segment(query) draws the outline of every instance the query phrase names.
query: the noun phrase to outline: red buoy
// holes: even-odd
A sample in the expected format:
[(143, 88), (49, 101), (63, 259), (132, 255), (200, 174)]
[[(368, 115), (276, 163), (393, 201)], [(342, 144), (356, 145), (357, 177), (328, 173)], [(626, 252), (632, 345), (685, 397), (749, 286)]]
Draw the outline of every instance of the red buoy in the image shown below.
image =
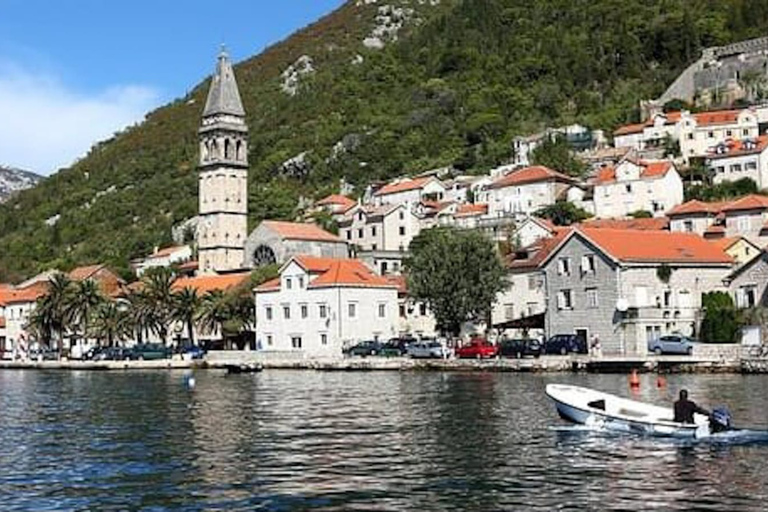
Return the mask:
[(629, 380), (629, 384), (631, 388), (636, 388), (640, 386), (640, 382), (639, 377), (637, 373), (637, 370), (633, 369), (630, 376)]

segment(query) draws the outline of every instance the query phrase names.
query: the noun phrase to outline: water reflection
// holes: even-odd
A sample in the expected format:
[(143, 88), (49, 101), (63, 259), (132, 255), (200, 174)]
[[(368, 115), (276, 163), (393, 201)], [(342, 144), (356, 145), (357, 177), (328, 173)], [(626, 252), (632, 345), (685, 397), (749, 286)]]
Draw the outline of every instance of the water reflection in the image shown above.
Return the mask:
[[(761, 433), (749, 439), (694, 443), (597, 432), (563, 425), (543, 391), (547, 383), (556, 381), (594, 387), (630, 396), (625, 375), (573, 375), (269, 372), (231, 377), (221, 372), (200, 372), (195, 389), (186, 388), (184, 373), (70, 373), (0, 372), (0, 510), (463, 510), (759, 510), (766, 497), (768, 439)], [(638, 398), (657, 403), (670, 403), (683, 386), (704, 406), (728, 404), (738, 424), (768, 429), (768, 399), (761, 391), (768, 381), (765, 377), (669, 375), (666, 388), (657, 388), (654, 376), (642, 375)]]

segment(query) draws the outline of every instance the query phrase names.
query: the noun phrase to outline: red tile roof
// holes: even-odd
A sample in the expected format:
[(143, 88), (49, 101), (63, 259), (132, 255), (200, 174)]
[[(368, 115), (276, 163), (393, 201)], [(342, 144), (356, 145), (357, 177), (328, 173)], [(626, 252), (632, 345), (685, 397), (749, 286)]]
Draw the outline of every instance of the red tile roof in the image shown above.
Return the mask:
[(347, 211), (358, 203), (355, 200), (339, 194), (332, 194), (320, 200), (315, 203), (316, 206), (340, 206), (342, 211)]
[(551, 181), (556, 181), (568, 183), (576, 182), (573, 178), (543, 166), (533, 166), (514, 171), (494, 181), (488, 188), (491, 189), (496, 189), (532, 183)]
[(467, 217), (479, 215), (483, 215), (488, 213), (488, 204), (463, 204), (458, 207), (454, 216), (457, 217)]
[(428, 182), (434, 179), (433, 177), (421, 177), (419, 178), (407, 178), (389, 183), (378, 190), (374, 195), (379, 196), (414, 190), (423, 188)]
[(399, 275), (387, 275), (383, 277), (391, 284), (397, 287), (399, 295), (407, 295), (407, 280), (405, 276)]
[(579, 232), (609, 255), (620, 261), (627, 262), (652, 262), (711, 264), (725, 264), (733, 262), (732, 258), (710, 242), (695, 234), (674, 232), (581, 228)]
[(725, 237), (722, 238), (710, 240), (710, 242), (721, 250), (726, 251), (742, 239), (742, 237)]
[(595, 219), (585, 221), (579, 225), (586, 228), (607, 229), (653, 230), (669, 230), (669, 219), (666, 217), (654, 217), (652, 218), (646, 218), (606, 219)]
[(710, 203), (697, 200), (691, 200), (675, 207), (666, 214), (669, 216), (695, 214), (708, 214), (715, 215), (720, 212), (723, 206), (728, 203), (724, 202), (712, 202)]
[(224, 291), (239, 285), (250, 278), (250, 272), (216, 275), (206, 275), (194, 277), (183, 277), (176, 280), (172, 285), (172, 291), (179, 291), (185, 288), (191, 288), (196, 290), (201, 296), (211, 291), (218, 290)]
[(337, 236), (324, 230), (315, 224), (287, 222), (283, 221), (263, 221), (262, 224), (276, 232), (280, 236), (285, 239), (315, 241), (342, 242)]
[(725, 124), (731, 124), (737, 122), (739, 114), (743, 111), (739, 110), (725, 110), (721, 111), (716, 111), (702, 112), (693, 114), (693, 118), (696, 120), (697, 124), (703, 126)]
[(721, 211), (725, 212), (746, 210), (759, 209), (768, 209), (768, 197), (756, 194), (752, 194), (736, 200), (722, 207)]
[(82, 281), (91, 278), (94, 274), (106, 266), (98, 264), (88, 266), (78, 267), (69, 272), (68, 276), (75, 281)]
[(0, 304), (8, 305), (16, 303), (23, 303), (34, 302), (41, 297), (45, 296), (48, 292), (48, 281), (43, 281), (41, 282), (37, 282), (24, 288), (14, 288), (10, 290), (0, 291)]
[(186, 246), (172, 246), (170, 247), (162, 248), (147, 257), (147, 259), (151, 259), (167, 257), (178, 251), (183, 250), (187, 248)]
[[(632, 163), (634, 163), (642, 167), (640, 174), (640, 179), (649, 179), (663, 176), (674, 167), (670, 161), (656, 161), (652, 162), (642, 161)], [(595, 184), (603, 184), (612, 182), (616, 180), (616, 171), (614, 167), (604, 167), (599, 170), (595, 179)]]
[[(331, 258), (300, 255), (292, 259), (309, 273), (317, 275), (313, 280), (312, 278), (307, 288), (342, 287), (385, 288), (394, 288), (398, 287), (387, 279), (376, 274), (359, 259)], [(280, 290), (280, 279), (274, 279), (257, 287), (257, 291), (263, 292)]]
[(619, 136), (633, 134), (637, 133), (641, 133), (648, 125), (647, 123), (638, 123), (634, 124), (630, 124), (622, 126), (617, 129), (613, 132), (614, 136)]
[(551, 237), (542, 238), (520, 251), (514, 252), (507, 257), (505, 262), (508, 269), (524, 271), (536, 269), (560, 244), (573, 230), (573, 228), (558, 228)]

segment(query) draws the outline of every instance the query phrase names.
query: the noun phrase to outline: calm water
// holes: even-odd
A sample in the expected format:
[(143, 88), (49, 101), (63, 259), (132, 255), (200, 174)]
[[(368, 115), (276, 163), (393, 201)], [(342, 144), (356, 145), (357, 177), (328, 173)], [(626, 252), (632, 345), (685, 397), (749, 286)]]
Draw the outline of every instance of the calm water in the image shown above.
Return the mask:
[[(569, 382), (629, 394), (625, 375), (566, 375), (264, 372), (258, 375), (229, 376), (216, 372), (197, 372), (195, 389), (185, 387), (185, 373), (44, 373), (0, 371), (0, 510), (451, 510), (474, 511), (507, 510), (762, 510), (768, 501), (768, 442), (690, 443), (596, 433), (563, 426), (542, 390), (548, 382)], [(667, 390), (658, 391), (651, 376), (644, 376), (641, 398), (667, 403), (682, 385), (703, 405), (729, 404), (739, 424), (768, 429), (768, 377), (716, 376), (669, 376)]]

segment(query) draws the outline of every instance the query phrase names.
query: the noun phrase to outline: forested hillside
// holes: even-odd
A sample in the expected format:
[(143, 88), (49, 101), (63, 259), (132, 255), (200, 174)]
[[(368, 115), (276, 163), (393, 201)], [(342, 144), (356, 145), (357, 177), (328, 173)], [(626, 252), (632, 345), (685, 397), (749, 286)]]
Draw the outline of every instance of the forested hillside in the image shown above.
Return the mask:
[[(262, 218), (293, 218), (301, 197), (313, 198), (335, 189), (341, 177), (360, 187), (370, 181), (450, 164), (469, 172), (479, 172), (508, 159), (510, 138), (551, 125), (575, 122), (609, 130), (620, 123), (636, 120), (638, 100), (658, 96), (687, 64), (697, 58), (701, 48), (768, 34), (768, 1), (748, 0), (352, 0), (322, 20), (235, 67), (250, 127), (250, 218), (252, 225)], [(0, 281), (19, 278), (44, 268), (101, 261), (126, 270), (129, 260), (169, 241), (171, 226), (195, 215), (197, 207), (197, 130), (207, 88), (205, 80), (188, 95), (148, 115), (145, 122), (95, 146), (85, 158), (0, 207)]]

